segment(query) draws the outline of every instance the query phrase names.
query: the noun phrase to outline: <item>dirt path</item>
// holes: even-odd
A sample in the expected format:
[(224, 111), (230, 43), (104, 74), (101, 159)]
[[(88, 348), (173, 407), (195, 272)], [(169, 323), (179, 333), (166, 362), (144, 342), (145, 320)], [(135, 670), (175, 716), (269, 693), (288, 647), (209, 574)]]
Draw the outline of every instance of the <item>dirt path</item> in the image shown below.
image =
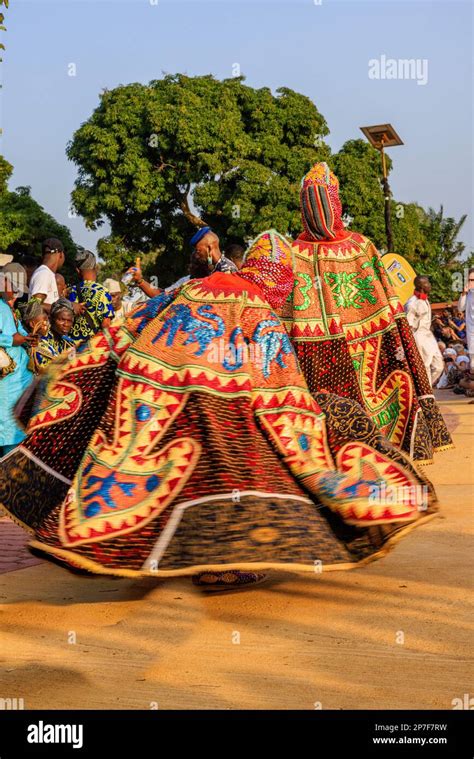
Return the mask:
[[(377, 708), (392, 709), (451, 709), (452, 700), (472, 691), (472, 626), (467, 612), (473, 577), (472, 506), (474, 499), (474, 405), (445, 394), (442, 409), (453, 432), (457, 449), (436, 455), (436, 464), (424, 469), (437, 487), (443, 516), (412, 532), (390, 555), (364, 569), (304, 577), (279, 576), (274, 583), (246, 593), (205, 597), (192, 589), (189, 581), (124, 580), (77, 577), (44, 562), (0, 574), (1, 683), (0, 698), (23, 698), (25, 708), (127, 708), (314, 709), (317, 703), (325, 709)], [(0, 542), (5, 534), (0, 523)]]

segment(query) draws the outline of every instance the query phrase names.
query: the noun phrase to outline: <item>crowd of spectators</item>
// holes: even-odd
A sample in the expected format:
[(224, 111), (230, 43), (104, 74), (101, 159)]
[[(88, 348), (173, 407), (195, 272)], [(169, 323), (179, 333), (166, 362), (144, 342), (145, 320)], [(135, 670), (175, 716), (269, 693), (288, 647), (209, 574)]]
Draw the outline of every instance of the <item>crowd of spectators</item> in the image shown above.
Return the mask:
[(446, 308), (439, 313), (434, 315), (432, 322), (432, 329), (437, 341), (444, 363), (444, 370), (436, 385), (437, 389), (450, 389), (456, 394), (474, 397), (474, 381), (470, 375), (470, 358), (468, 350), (465, 318), (463, 313), (459, 311), (457, 306)]

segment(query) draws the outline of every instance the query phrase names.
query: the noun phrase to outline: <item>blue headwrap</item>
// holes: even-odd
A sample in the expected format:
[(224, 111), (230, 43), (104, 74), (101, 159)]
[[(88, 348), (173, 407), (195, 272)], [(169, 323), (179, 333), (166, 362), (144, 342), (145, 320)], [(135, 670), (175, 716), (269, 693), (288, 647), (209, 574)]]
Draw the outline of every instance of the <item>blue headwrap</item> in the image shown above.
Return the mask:
[(192, 237), (189, 241), (190, 246), (194, 247), (207, 233), (212, 232), (212, 230), (209, 226), (205, 226), (201, 228), (192, 236)]

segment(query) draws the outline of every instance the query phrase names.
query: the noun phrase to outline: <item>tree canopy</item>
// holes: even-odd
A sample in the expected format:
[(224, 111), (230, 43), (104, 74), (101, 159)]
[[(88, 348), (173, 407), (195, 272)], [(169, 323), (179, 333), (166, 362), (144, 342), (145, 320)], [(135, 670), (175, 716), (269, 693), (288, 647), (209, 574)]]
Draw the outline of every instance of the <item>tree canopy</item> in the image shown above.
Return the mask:
[(0, 250), (14, 255), (24, 253), (40, 257), (41, 251), (41, 244), (47, 237), (58, 237), (64, 243), (66, 257), (70, 269), (77, 247), (72, 238), (70, 230), (58, 222), (41, 207), (31, 196), (29, 187), (19, 187), (14, 191), (9, 191), (6, 186), (13, 169), (11, 165), (0, 155)]
[(74, 206), (93, 230), (107, 219), (111, 226), (111, 235), (101, 243), (100, 249), (112, 264), (124, 263), (125, 251), (130, 251), (129, 262), (139, 252), (149, 255), (166, 283), (182, 274), (187, 261), (186, 240), (200, 224), (209, 223), (225, 242), (237, 238), (249, 239), (270, 226), (292, 235), (299, 231), (298, 189), (302, 177), (315, 161), (328, 159), (331, 151), (322, 138), (330, 132), (325, 120), (310, 99), (287, 88), (281, 88), (274, 96), (268, 87), (256, 90), (244, 84), (241, 77), (219, 81), (211, 76), (190, 77), (176, 73), (148, 85), (132, 84), (104, 92), (99, 105), (88, 121), (77, 130), (67, 149), (67, 156), (78, 165), (79, 175), (72, 196)]
[[(384, 214), (384, 199), (381, 189), (380, 179), (381, 175), (381, 161), (379, 152), (362, 139), (347, 141), (337, 154), (333, 155), (330, 163), (340, 183), (340, 194), (343, 210), (351, 219), (350, 226), (354, 229), (369, 237), (379, 249), (386, 245)], [(391, 161), (387, 155), (387, 168), (391, 168)]]
[[(443, 207), (436, 211), (430, 208), (427, 212), (417, 203), (401, 203), (392, 199), (391, 204), (392, 227), (395, 251), (404, 256), (418, 273), (429, 275), (432, 285), (432, 300), (437, 301), (449, 301), (457, 294), (453, 289), (453, 274), (467, 265), (462, 259), (466, 245), (456, 239), (466, 219), (465, 215), (458, 221), (451, 217), (445, 217)], [(337, 154), (332, 156), (331, 163), (340, 182), (340, 193), (343, 210), (351, 220), (350, 226), (370, 238), (382, 252), (386, 245), (384, 217), (384, 198), (381, 188), (381, 161), (379, 153), (363, 140), (352, 140), (345, 143)], [(386, 156), (388, 171), (392, 165), (390, 158)]]
[[(105, 262), (101, 274), (118, 276), (140, 254), (144, 273), (157, 275), (164, 286), (185, 273), (189, 257), (188, 239), (199, 225), (210, 224), (220, 236), (223, 245), (233, 241), (247, 241), (269, 226), (294, 238), (301, 230), (299, 190), (302, 177), (316, 161), (327, 160), (339, 178), (343, 210), (351, 227), (369, 237), (382, 251), (386, 244), (380, 154), (363, 139), (350, 140), (334, 155), (325, 140), (330, 128), (312, 100), (285, 87), (273, 94), (269, 88), (253, 89), (240, 77), (218, 81), (212, 75), (193, 77), (175, 73), (145, 85), (137, 83), (102, 91), (100, 102), (88, 120), (79, 127), (67, 147), (67, 156), (78, 166), (78, 175), (72, 195), (73, 205), (91, 230), (108, 222), (112, 232), (98, 241), (98, 252)], [(466, 217), (458, 221), (432, 209), (425, 210), (416, 203), (402, 203), (392, 200), (392, 221), (395, 250), (405, 256), (419, 273), (427, 273), (433, 281), (433, 300), (451, 300), (454, 272), (466, 267), (464, 244), (456, 240)], [(54, 220), (30, 195), (29, 188), (6, 189), (13, 167), (0, 155), (0, 247), (11, 252), (39, 252), (41, 240), (54, 235), (63, 239), (69, 261), (76, 249), (69, 230)]]
[[(105, 261), (104, 273), (117, 275), (140, 254), (145, 272), (158, 274), (161, 284), (168, 284), (185, 272), (189, 254), (187, 240), (199, 225), (208, 224), (219, 234), (223, 244), (239, 239), (246, 241), (271, 226), (293, 237), (300, 231), (299, 190), (301, 179), (314, 162), (326, 159), (340, 179), (342, 205), (352, 228), (370, 237), (379, 248), (385, 248), (384, 201), (381, 185), (381, 164), (379, 152), (362, 139), (350, 140), (334, 155), (325, 141), (330, 130), (324, 118), (310, 99), (285, 87), (272, 94), (269, 88), (253, 89), (240, 77), (218, 81), (212, 75), (193, 77), (177, 73), (146, 84), (129, 84), (101, 93), (99, 106), (75, 133), (67, 148), (67, 155), (78, 166), (78, 177), (72, 195), (73, 204), (90, 229), (97, 229), (108, 220), (112, 232), (98, 242), (98, 251)], [(392, 221), (395, 249), (433, 278), (435, 298), (450, 299), (451, 269), (459, 264), (465, 247), (455, 239), (463, 223), (413, 203), (402, 204), (392, 199)]]

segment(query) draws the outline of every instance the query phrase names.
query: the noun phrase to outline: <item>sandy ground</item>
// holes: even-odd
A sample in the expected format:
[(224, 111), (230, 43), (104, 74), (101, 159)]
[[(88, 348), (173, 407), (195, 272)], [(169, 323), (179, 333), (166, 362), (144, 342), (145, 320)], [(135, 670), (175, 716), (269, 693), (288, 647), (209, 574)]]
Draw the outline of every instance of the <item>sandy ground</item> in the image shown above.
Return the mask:
[(452, 700), (472, 691), (472, 621), (467, 612), (473, 576), (472, 509), (474, 490), (474, 405), (445, 391), (441, 406), (454, 436), (457, 449), (437, 454), (435, 464), (424, 469), (437, 487), (443, 515), (410, 534), (385, 558), (363, 569), (300, 577), (279, 575), (271, 584), (241, 594), (205, 596), (193, 589), (188, 580), (167, 581), (81, 578), (46, 562), (0, 574), (1, 628), (1, 698), (23, 698), (25, 708), (146, 709), (245, 709), (452, 709)]

